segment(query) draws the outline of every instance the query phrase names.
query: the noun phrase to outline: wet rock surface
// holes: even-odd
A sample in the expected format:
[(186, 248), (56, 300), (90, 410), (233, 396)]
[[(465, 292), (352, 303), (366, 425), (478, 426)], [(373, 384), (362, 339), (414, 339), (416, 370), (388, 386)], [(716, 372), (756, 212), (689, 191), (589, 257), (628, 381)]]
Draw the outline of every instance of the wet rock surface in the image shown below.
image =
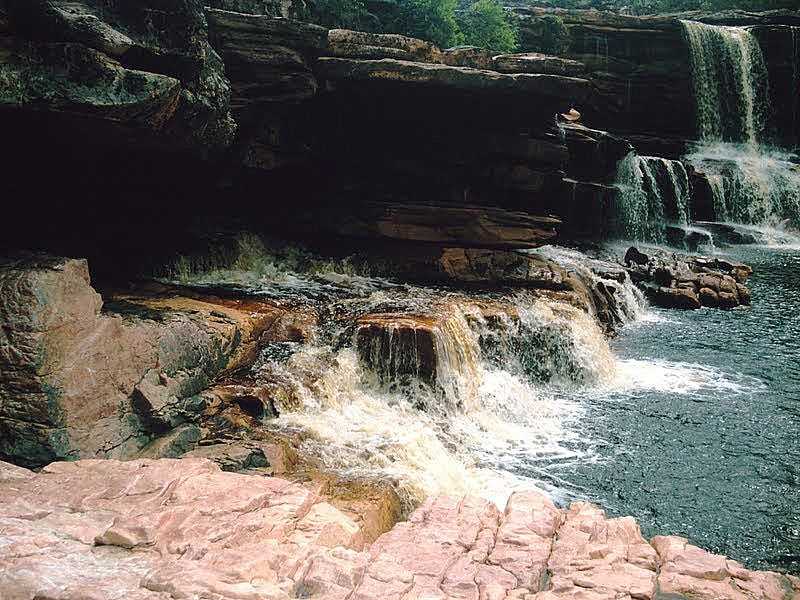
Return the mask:
[(626, 253), (624, 261), (632, 278), (648, 295), (653, 302), (660, 306), (670, 308), (693, 309), (704, 307), (728, 309), (751, 304), (751, 296), (746, 284), (747, 280), (752, 273), (752, 268), (745, 264), (718, 258), (694, 257), (660, 251), (648, 251), (644, 253), (632, 246)]
[(273, 478), (226, 473), (207, 459), (188, 458), (179, 460), (87, 461), (49, 464), (40, 474), (0, 462), (0, 558), (7, 568), (0, 571), (0, 591), (11, 600), (30, 600), (46, 596), (63, 600), (127, 597), (145, 600), (199, 596), (221, 600), (249, 598), (398, 598), (432, 596), (443, 598), (632, 598), (648, 600), (670, 595), (706, 600), (749, 599), (789, 600), (800, 598), (800, 579), (775, 573), (750, 571), (735, 562), (692, 546), (684, 538), (659, 536), (647, 543), (632, 517), (610, 519), (597, 507), (579, 502), (561, 510), (539, 492), (514, 492), (503, 511), (487, 501), (469, 497), (432, 497), (408, 518), (369, 544), (366, 522), (336, 507), (320, 489)]

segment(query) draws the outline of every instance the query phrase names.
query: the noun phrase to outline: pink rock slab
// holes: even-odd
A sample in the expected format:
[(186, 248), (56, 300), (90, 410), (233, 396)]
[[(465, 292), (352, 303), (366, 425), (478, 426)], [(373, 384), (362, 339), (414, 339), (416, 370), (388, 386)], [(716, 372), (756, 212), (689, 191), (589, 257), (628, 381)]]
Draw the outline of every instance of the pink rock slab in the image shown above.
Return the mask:
[(366, 548), (359, 524), (332, 505), (315, 489), (276, 478), (226, 473), (204, 458), (132, 461), (92, 460), (53, 463), (38, 474), (0, 461), (0, 599), (5, 600), (263, 600), (299, 598), (330, 600), (605, 600), (704, 600), (743, 599), (800, 600), (800, 579), (775, 573), (750, 571), (724, 557), (708, 553), (677, 537), (656, 537), (648, 544), (633, 517), (608, 519), (600, 508), (580, 502), (562, 510), (537, 491), (513, 493), (503, 513), (487, 501), (469, 497), (437, 497), (428, 499), (417, 511)]

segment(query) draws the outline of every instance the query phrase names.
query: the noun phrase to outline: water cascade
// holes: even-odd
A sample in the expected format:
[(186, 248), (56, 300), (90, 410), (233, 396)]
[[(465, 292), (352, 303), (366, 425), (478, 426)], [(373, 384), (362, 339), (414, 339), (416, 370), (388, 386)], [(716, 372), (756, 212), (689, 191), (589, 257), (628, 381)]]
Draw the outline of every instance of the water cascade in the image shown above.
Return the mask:
[(703, 145), (687, 156), (686, 160), (692, 164), (698, 172), (704, 173), (708, 179), (713, 197), (713, 204), (717, 220), (748, 224), (762, 225), (779, 229), (800, 228), (800, 166), (795, 155), (777, 150), (764, 150), (758, 153), (744, 146), (720, 143)]
[(690, 220), (689, 208), (690, 190), (686, 169), (681, 162), (653, 156), (641, 156), (631, 153), (619, 164), (616, 184), (620, 191), (618, 195), (616, 232), (621, 236), (630, 239), (662, 243), (668, 242), (668, 224), (687, 226)]
[(704, 141), (724, 141), (757, 144), (762, 136), (766, 114), (767, 90), (767, 73), (762, 51), (755, 37), (745, 28), (714, 26), (692, 21), (681, 21), (689, 45), (691, 71), (696, 103), (696, 120), (700, 139)]
[[(545, 473), (530, 473), (531, 465), (565, 464), (587, 458), (575, 450), (580, 442), (576, 421), (583, 413), (576, 391), (610, 384), (619, 376), (607, 337), (591, 314), (547, 293), (518, 292), (510, 296), (478, 292), (447, 292), (354, 273), (346, 261), (325, 263), (291, 250), (275, 256), (256, 237), (245, 236), (226, 243), (232, 249), (220, 259), (184, 258), (169, 270), (175, 283), (217, 290), (229, 287), (321, 315), (313, 336), (304, 343), (265, 344), (260, 357), (241, 381), (267, 391), (280, 417), (263, 423), (268, 430), (299, 435), (304, 455), (317, 457), (326, 468), (348, 475), (376, 476), (396, 482), (408, 508), (428, 494), (442, 492), (499, 493), (498, 500), (518, 483), (534, 480), (557, 496), (563, 492)], [(548, 247), (534, 251), (572, 271), (580, 271), (587, 285), (604, 286), (617, 300), (619, 320), (633, 320), (644, 306), (640, 294), (618, 266), (564, 248)]]
[(688, 21), (682, 21), (690, 51), (691, 67), (697, 110), (697, 125), (701, 143), (685, 158), (697, 171), (705, 175), (709, 183), (716, 220), (783, 228), (800, 226), (800, 173), (797, 156), (764, 146), (763, 134), (767, 113), (768, 84), (763, 55), (755, 37), (744, 28), (714, 26)]

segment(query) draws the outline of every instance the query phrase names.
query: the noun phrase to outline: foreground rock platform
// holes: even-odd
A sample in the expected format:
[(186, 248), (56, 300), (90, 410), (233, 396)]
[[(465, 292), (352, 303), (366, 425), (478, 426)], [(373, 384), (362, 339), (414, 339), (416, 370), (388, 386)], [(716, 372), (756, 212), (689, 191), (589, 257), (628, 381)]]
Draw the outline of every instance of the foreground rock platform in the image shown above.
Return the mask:
[(300, 598), (349, 599), (521, 599), (551, 600), (557, 598), (597, 599), (796, 600), (800, 597), (800, 578), (775, 573), (750, 571), (733, 561), (701, 550), (679, 537), (657, 537), (647, 543), (633, 517), (609, 519), (601, 509), (581, 501), (561, 510), (539, 492), (514, 492), (502, 513), (490, 502), (474, 498), (437, 497), (428, 499), (414, 514), (368, 545), (359, 519), (338, 509), (316, 489), (275, 478), (227, 473), (205, 458), (130, 461), (96, 460), (52, 463), (38, 474), (0, 461), (0, 596), (7, 600), (109, 600), (119, 598), (141, 600), (199, 598), (214, 600), (254, 600)]

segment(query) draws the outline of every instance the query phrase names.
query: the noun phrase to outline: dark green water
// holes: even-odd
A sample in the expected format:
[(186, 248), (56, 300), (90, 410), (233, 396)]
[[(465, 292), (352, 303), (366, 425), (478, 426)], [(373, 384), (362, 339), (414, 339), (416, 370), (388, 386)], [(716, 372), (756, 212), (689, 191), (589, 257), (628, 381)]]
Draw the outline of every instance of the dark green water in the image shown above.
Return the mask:
[(623, 374), (637, 383), (615, 391), (589, 392), (583, 400), (586, 409), (579, 424), (584, 440), (576, 450), (590, 459), (551, 465), (545, 469), (551, 482), (569, 498), (582, 497), (602, 504), (611, 514), (637, 516), (646, 535), (679, 534), (712, 551), (729, 555), (749, 566), (800, 573), (800, 247), (780, 248), (742, 247), (730, 255), (754, 266), (752, 281), (753, 308), (730, 311), (704, 310), (689, 312), (652, 310), (648, 319), (627, 327), (613, 344)]

